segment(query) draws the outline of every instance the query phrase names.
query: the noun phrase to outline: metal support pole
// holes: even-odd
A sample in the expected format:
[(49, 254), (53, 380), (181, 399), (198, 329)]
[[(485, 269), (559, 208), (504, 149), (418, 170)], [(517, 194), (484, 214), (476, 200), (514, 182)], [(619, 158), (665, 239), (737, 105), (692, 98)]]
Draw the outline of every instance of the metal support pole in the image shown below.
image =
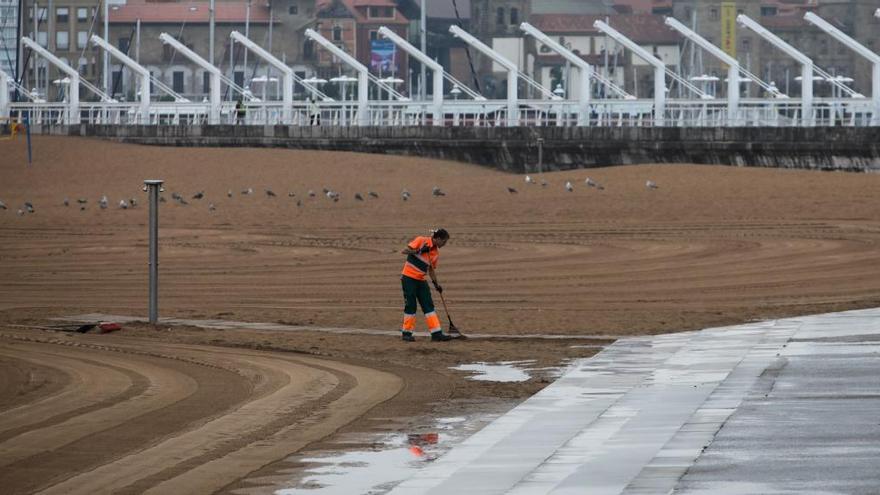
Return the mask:
[(214, 50), (215, 40), (215, 0), (210, 0), (209, 5), (209, 52), (208, 61), (211, 65), (215, 64)]
[[(109, 76), (110, 66), (110, 54), (106, 51), (103, 52), (103, 89), (105, 94), (110, 94), (110, 80)], [(110, 40), (109, 33), (109, 5), (107, 0), (103, 0), (103, 10), (104, 22), (103, 39), (109, 41)]]
[[(426, 39), (426, 0), (421, 0), (420, 17), (420, 52), (427, 54)], [(420, 101), (424, 102), (427, 98), (426, 71), (426, 65), (421, 62), (420, 79), (419, 86), (420, 84)], [(437, 88), (433, 89), (436, 93)]]
[(158, 220), (159, 192), (164, 180), (145, 180), (146, 188), (148, 189), (149, 201), (149, 314), (149, 323), (155, 325), (158, 321)]
[(543, 152), (544, 138), (537, 138), (538, 156), (538, 173), (541, 174), (543, 173)]

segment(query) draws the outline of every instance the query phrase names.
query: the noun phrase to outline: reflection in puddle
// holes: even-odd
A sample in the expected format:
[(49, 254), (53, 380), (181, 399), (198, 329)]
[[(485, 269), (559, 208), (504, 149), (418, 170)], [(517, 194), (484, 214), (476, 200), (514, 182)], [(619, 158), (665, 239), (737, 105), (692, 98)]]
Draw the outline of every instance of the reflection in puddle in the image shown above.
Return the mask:
[(310, 465), (295, 487), (276, 490), (275, 495), (351, 495), (355, 494), (380, 495), (388, 492), (401, 482), (411, 477), (418, 469), (435, 460), (458, 443), (495, 418), (497, 414), (468, 417), (451, 417), (438, 419), (433, 426), (423, 432), (387, 434), (369, 438), (370, 450), (333, 452), (327, 455), (293, 459)]
[(493, 363), (483, 363), (485, 362), (459, 365), (450, 369), (462, 371), (468, 371), (476, 373), (469, 379), (480, 381), (509, 382), (520, 382), (530, 380), (530, 375), (526, 372), (527, 365), (534, 363), (534, 359), (525, 361), (512, 361)]

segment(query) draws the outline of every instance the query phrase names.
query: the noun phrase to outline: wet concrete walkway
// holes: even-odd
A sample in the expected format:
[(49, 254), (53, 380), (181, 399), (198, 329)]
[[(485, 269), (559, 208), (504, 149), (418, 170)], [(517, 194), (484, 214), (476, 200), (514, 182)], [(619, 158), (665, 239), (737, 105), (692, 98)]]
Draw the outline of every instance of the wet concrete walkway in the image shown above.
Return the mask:
[(880, 310), (876, 309), (779, 320), (678, 334), (620, 340), (592, 358), (576, 363), (563, 377), (494, 422), (391, 491), (395, 495), (428, 494), (697, 494), (877, 494), (880, 480)]

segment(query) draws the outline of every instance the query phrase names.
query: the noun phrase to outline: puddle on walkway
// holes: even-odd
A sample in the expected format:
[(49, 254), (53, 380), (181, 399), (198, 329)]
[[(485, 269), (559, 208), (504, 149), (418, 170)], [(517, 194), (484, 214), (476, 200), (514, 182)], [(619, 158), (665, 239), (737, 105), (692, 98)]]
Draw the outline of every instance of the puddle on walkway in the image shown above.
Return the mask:
[(288, 460), (309, 464), (293, 488), (286, 488), (275, 491), (275, 495), (379, 495), (387, 493), (400, 483), (409, 478), (418, 470), (434, 461), (456, 445), (501, 415), (504, 410), (491, 413), (482, 413), (471, 416), (458, 416), (441, 418), (431, 422), (429, 426), (417, 428), (412, 433), (396, 433), (344, 438), (339, 442), (344, 444), (361, 443), (370, 446), (360, 451), (338, 451), (321, 453), (307, 457), (295, 457)]
[(511, 361), (491, 363), (481, 362), (461, 365), (449, 368), (454, 370), (472, 372), (469, 379), (479, 381), (508, 382), (520, 382), (527, 381), (534, 376), (558, 378), (563, 375), (571, 360), (564, 361), (562, 366), (547, 368), (536, 368), (532, 366), (537, 361), (531, 360), (523, 361)]

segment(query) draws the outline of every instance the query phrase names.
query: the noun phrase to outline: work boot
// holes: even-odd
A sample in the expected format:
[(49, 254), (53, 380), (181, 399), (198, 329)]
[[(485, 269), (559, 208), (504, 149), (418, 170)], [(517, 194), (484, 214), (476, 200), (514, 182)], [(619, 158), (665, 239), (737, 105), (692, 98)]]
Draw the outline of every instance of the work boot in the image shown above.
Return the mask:
[(414, 342), (415, 340), (414, 336), (413, 336), (412, 332), (402, 332), (402, 340), (406, 342)]
[(431, 335), (431, 340), (434, 341), (444, 341), (442, 342), (453, 340), (453, 337), (443, 333), (442, 331), (437, 331), (439, 332), (433, 332)]

